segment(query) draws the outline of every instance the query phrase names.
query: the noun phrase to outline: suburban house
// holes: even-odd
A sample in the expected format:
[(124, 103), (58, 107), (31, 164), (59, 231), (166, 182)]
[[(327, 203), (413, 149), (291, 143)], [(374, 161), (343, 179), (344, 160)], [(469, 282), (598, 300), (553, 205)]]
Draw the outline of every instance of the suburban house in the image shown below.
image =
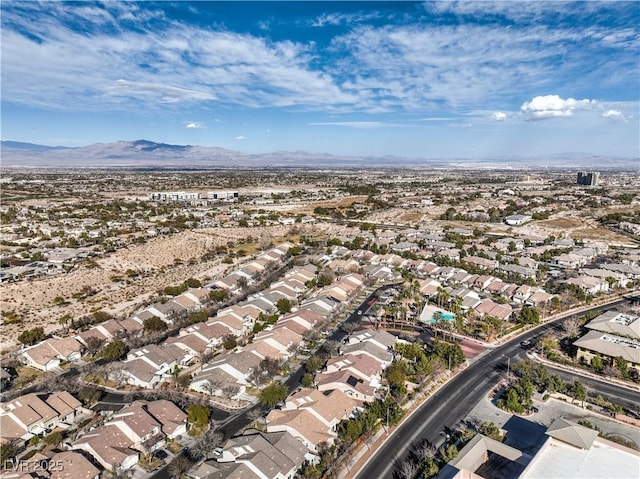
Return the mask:
[(157, 345), (151, 344), (128, 353), (127, 358), (122, 364), (122, 368), (114, 371), (110, 373), (110, 377), (118, 383), (123, 382), (136, 386), (146, 388), (154, 388), (160, 384), (175, 368), (186, 365), (193, 356), (187, 351), (175, 344), (169, 344)]
[(266, 419), (268, 432), (276, 432), (285, 431), (298, 439), (307, 448), (313, 452), (317, 452), (317, 446), (321, 443), (332, 444), (337, 436), (336, 426), (339, 422), (352, 416), (356, 411), (359, 403), (337, 389), (326, 394), (314, 389), (304, 388), (288, 397), (283, 408), (273, 410), (268, 414)]
[(558, 266), (571, 269), (577, 269), (583, 266), (588, 263), (588, 259), (584, 256), (579, 255), (571, 253), (564, 253), (559, 255), (552, 258), (552, 263)]
[(46, 394), (39, 394), (33, 393), (22, 396), (5, 403), (0, 403), (0, 435), (2, 441), (27, 440), (34, 436), (42, 435), (58, 427), (67, 428), (71, 426), (79, 416), (85, 417), (88, 412), (75, 397), (65, 391), (59, 391)]
[(59, 366), (61, 361), (76, 361), (81, 358), (82, 351), (84, 348), (82, 344), (74, 338), (57, 338), (53, 337), (43, 341), (22, 351), (18, 357), (24, 364), (45, 371), (49, 371)]
[(249, 378), (254, 371), (258, 368), (262, 358), (253, 352), (247, 350), (225, 355), (220, 359), (206, 365), (201, 370), (193, 379), (190, 385), (190, 389), (212, 395), (225, 396), (232, 398), (238, 398), (244, 394), (246, 387), (250, 382)]
[(110, 471), (123, 471), (128, 469), (138, 462), (138, 452), (147, 453), (152, 452), (163, 446), (168, 438), (172, 439), (182, 435), (186, 432), (187, 415), (171, 402), (165, 400), (151, 401), (135, 401), (118, 412), (108, 421), (103, 425), (89, 432), (71, 444), (71, 449), (81, 449), (86, 451), (90, 454), (106, 469)]
[(313, 458), (299, 441), (286, 432), (266, 433), (248, 429), (244, 434), (231, 439), (225, 446), (221, 454), (216, 460), (212, 459), (207, 460), (196, 469), (188, 474), (191, 479), (223, 479), (227, 478), (250, 479), (293, 479), (298, 469), (305, 459), (309, 460)]
[(578, 287), (587, 293), (594, 295), (603, 292), (609, 291), (609, 285), (608, 281), (604, 278), (595, 277), (591, 276), (578, 276), (580, 277), (571, 278), (565, 281), (567, 284), (574, 285)]
[(382, 363), (382, 367), (385, 368), (393, 361), (393, 348), (398, 338), (387, 332), (382, 330), (375, 331), (371, 330), (363, 330), (351, 335), (348, 343), (340, 347), (340, 351), (341, 355), (366, 355)]

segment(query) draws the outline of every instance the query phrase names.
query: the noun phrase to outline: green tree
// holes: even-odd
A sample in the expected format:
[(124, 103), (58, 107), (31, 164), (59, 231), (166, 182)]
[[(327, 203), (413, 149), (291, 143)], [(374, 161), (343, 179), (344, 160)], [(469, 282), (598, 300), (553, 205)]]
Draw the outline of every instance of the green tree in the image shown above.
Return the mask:
[(188, 323), (191, 324), (206, 322), (208, 318), (207, 312), (204, 310), (199, 310), (201, 311), (194, 312), (189, 315), (188, 319)]
[(333, 283), (333, 278), (331, 275), (327, 274), (323, 274), (319, 275), (316, 281), (317, 286), (322, 287), (328, 286)]
[(228, 293), (226, 290), (220, 289), (216, 289), (218, 290), (214, 290), (209, 293), (209, 297), (214, 301), (219, 302), (226, 300), (228, 297)]
[(507, 398), (505, 406), (507, 410), (517, 413), (523, 413), (524, 409), (520, 402), (518, 394), (515, 388), (512, 387), (507, 390)]
[(230, 335), (225, 336), (222, 344), (225, 349), (228, 350), (235, 348), (237, 345), (237, 341), (236, 337), (232, 334), (228, 334)]
[(58, 324), (60, 324), (64, 329), (68, 331), (68, 327), (70, 323), (71, 323), (73, 318), (70, 314), (66, 314), (58, 318)]
[(35, 328), (28, 330), (23, 331), (18, 337), (19, 342), (25, 345), (32, 345), (44, 340), (46, 336), (45, 336), (43, 327), (35, 327)]
[(198, 427), (202, 428), (208, 424), (211, 412), (210, 408), (202, 405), (197, 404), (193, 404), (188, 407), (187, 412), (188, 418), (188, 422)]
[(303, 375), (301, 379), (301, 383), (302, 387), (308, 388), (313, 387), (314, 382), (314, 378), (312, 374), (307, 373)]
[(323, 365), (323, 360), (316, 356), (313, 356), (306, 360), (304, 364), (305, 371), (308, 373), (313, 374), (320, 369)]
[(629, 378), (628, 361), (621, 356), (619, 356), (615, 358), (614, 363), (616, 368), (620, 373), (621, 377), (625, 379)]
[(518, 316), (518, 321), (522, 324), (539, 324), (540, 320), (540, 315), (537, 309), (531, 306), (525, 305), (521, 310)]
[(280, 314), (285, 314), (290, 312), (292, 308), (291, 302), (286, 298), (281, 298), (277, 301), (276, 306)]
[(451, 461), (457, 457), (459, 452), (455, 444), (450, 444), (445, 448), (443, 445), (440, 449), (440, 452), (443, 462), (447, 463)]
[(599, 356), (594, 356), (591, 360), (591, 365), (594, 370), (599, 373), (601, 373), (604, 369), (605, 365), (601, 357)]
[(43, 442), (48, 445), (55, 446), (56, 446), (62, 442), (63, 438), (62, 433), (59, 431), (54, 431), (49, 434), (43, 438)]
[(116, 361), (126, 356), (127, 350), (126, 346), (124, 342), (120, 340), (116, 340), (104, 346), (101, 351), (99, 355), (108, 361)]
[(425, 478), (429, 479), (435, 477), (439, 472), (439, 467), (434, 457), (427, 457), (424, 461), (422, 469), (422, 474)]
[(11, 461), (15, 459), (20, 450), (15, 443), (9, 442), (2, 442), (0, 445), (0, 467), (4, 468), (6, 464), (11, 468)]
[(261, 404), (267, 407), (272, 408), (282, 401), (287, 397), (287, 390), (286, 386), (277, 383), (273, 383), (262, 390), (260, 394), (260, 400)]
[(385, 374), (390, 387), (392, 391), (403, 391), (405, 387), (406, 375), (405, 368), (402, 362), (394, 362), (386, 369)]
[(488, 421), (484, 421), (481, 425), (479, 429), (479, 433), (483, 435), (491, 438), (497, 441), (502, 441), (502, 436), (499, 428), (494, 422)]
[(167, 323), (163, 321), (163, 320), (156, 316), (152, 316), (151, 318), (146, 319), (143, 323), (143, 328), (145, 332), (150, 333), (160, 332), (167, 331), (168, 327)]
[(577, 400), (582, 402), (587, 399), (587, 392), (585, 387), (579, 380), (575, 380), (570, 389), (570, 395)]
[(188, 278), (185, 282), (184, 284), (189, 288), (201, 288), (202, 286), (202, 282), (194, 278)]

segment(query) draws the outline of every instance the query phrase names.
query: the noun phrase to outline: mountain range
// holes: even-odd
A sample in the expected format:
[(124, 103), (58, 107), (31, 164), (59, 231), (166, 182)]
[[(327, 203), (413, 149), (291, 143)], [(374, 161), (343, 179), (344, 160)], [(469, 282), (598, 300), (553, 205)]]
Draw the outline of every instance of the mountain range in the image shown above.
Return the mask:
[(605, 164), (609, 168), (638, 170), (640, 163), (637, 158), (612, 158), (580, 153), (570, 153), (541, 157), (520, 157), (477, 159), (414, 159), (392, 156), (347, 156), (301, 151), (283, 151), (261, 154), (248, 154), (222, 148), (191, 145), (175, 145), (144, 140), (98, 143), (82, 147), (57, 147), (3, 140), (0, 145), (0, 153), (3, 167), (98, 168), (116, 167), (121, 168), (182, 168), (187, 169), (210, 168), (283, 168), (383, 168), (387, 167), (436, 168), (537, 168), (601, 168)]

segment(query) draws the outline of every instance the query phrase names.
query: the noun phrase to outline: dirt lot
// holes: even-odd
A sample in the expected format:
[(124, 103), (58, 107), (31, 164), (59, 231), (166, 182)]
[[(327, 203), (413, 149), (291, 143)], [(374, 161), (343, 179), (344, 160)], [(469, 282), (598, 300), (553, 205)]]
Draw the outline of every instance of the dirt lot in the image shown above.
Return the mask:
[[(22, 323), (3, 325), (0, 350), (15, 345), (18, 334), (25, 329), (43, 326), (47, 332), (59, 328), (58, 319), (66, 313), (78, 317), (103, 309), (121, 315), (132, 314), (143, 301), (151, 299), (157, 291), (168, 285), (179, 284), (191, 277), (203, 280), (219, 277), (232, 266), (221, 262), (224, 256), (219, 255), (208, 261), (202, 261), (202, 256), (217, 246), (234, 244), (238, 248), (250, 237), (258, 240), (265, 234), (274, 241), (280, 241), (290, 230), (287, 226), (263, 228), (218, 228), (183, 232), (170, 236), (154, 238), (143, 244), (132, 245), (95, 260), (95, 264), (81, 264), (68, 273), (0, 285), (0, 304), (2, 311), (13, 311), (22, 319)], [(65, 303), (59, 305), (54, 301), (58, 297), (64, 298)], [(83, 295), (83, 291), (92, 291), (87, 295)]]

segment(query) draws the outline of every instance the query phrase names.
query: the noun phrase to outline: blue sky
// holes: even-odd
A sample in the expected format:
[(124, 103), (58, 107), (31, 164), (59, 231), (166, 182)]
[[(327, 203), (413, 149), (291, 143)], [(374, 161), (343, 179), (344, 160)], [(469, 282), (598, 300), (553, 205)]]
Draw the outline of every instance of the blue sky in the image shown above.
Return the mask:
[(396, 155), (417, 158), (482, 158), (549, 155), (571, 152), (639, 157), (640, 54), (640, 5), (636, 2), (291, 2), (3, 2), (1, 7), (2, 139), (70, 146), (144, 138), (160, 142), (217, 146), (251, 153), (296, 150), (354, 155)]

